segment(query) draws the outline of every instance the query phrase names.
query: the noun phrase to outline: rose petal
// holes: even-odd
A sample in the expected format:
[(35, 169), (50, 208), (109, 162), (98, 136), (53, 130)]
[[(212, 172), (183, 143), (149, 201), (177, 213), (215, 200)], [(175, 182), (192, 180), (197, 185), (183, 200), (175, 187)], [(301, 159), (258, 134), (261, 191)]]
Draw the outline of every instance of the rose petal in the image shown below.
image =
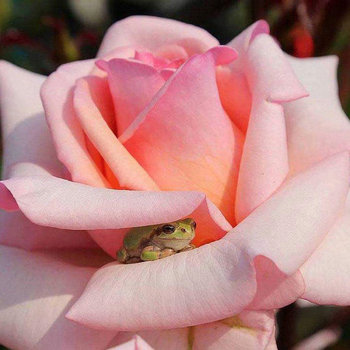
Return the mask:
[(98, 151), (107, 163), (109, 167), (118, 181), (118, 185), (123, 188), (139, 190), (157, 190), (158, 187), (146, 172), (128, 152), (114, 134), (103, 117), (101, 110), (104, 102), (94, 97), (102, 94), (106, 87), (106, 83), (105, 79), (90, 76), (77, 81), (74, 93), (74, 103), (76, 114), (84, 131)]
[(141, 62), (123, 59), (113, 59), (107, 62), (102, 60), (97, 62), (99, 68), (107, 72), (108, 80), (116, 112), (117, 130), (119, 136), (126, 130), (136, 117), (147, 105), (160, 88), (162, 87), (165, 81), (159, 72), (151, 66)]
[(306, 290), (302, 297), (312, 302), (319, 304), (325, 304), (348, 305), (350, 302), (350, 275), (349, 277), (350, 261), (349, 253), (350, 245), (350, 193), (347, 199), (347, 206), (344, 213), (337, 222), (325, 238), (322, 243), (316, 251), (301, 268), (301, 270), (306, 286)]
[(340, 327), (338, 328), (327, 328), (320, 331), (306, 339), (301, 342), (294, 347), (293, 346), (293, 350), (321, 350), (327, 348), (338, 341), (341, 335), (342, 331)]
[(216, 322), (194, 327), (193, 334), (194, 341), (193, 344), (193, 350), (198, 350), (202, 349), (211, 350), (230, 350), (234, 348), (237, 349), (265, 349), (272, 337), (274, 341), (274, 312), (270, 311), (266, 312), (250, 311), (246, 311), (235, 316)]
[(251, 113), (243, 151), (237, 188), (236, 220), (240, 221), (263, 202), (282, 184), (289, 170), (285, 122), (283, 108), (280, 104), (286, 102), (306, 96), (306, 92), (297, 80), (282, 52), (272, 38), (264, 33), (254, 39), (247, 52), (245, 71), (251, 89), (253, 101)]
[[(3, 177), (15, 176), (51, 174), (63, 176), (63, 168), (57, 159), (54, 148), (44, 115), (39, 93), (40, 87), (45, 77), (24, 70), (2, 60), (0, 64), (0, 95), (2, 131), (4, 147), (3, 172)], [(94, 247), (95, 245), (86, 232), (79, 231), (73, 232), (35, 225), (28, 220), (20, 212), (8, 213), (0, 212), (0, 244), (20, 247), (26, 249), (31, 249), (65, 247)], [(16, 210), (15, 206), (7, 209)]]
[[(23, 213), (32, 221), (40, 225), (67, 229), (90, 230), (105, 230), (134, 227), (174, 221), (184, 217), (191, 216), (196, 220), (198, 227), (194, 243), (199, 245), (222, 237), (231, 227), (216, 207), (202, 193), (194, 192), (169, 192), (119, 191), (92, 187), (52, 177), (37, 177), (32, 177), (8, 180), (0, 184), (0, 208), (5, 208), (9, 205), (6, 201), (13, 201), (12, 205), (18, 204)], [(105, 231), (103, 236), (99, 238), (99, 233), (94, 234), (94, 239), (109, 253), (114, 256), (121, 243), (122, 238), (126, 231)], [(8, 192), (10, 190), (14, 198), (10, 199)]]
[(217, 47), (202, 55), (195, 56), (188, 60), (167, 82), (147, 107), (134, 121), (120, 138), (121, 142), (155, 181), (162, 190), (192, 190), (204, 192), (219, 208), (224, 214), (226, 218), (232, 222), (237, 177), (243, 138), (241, 133), (231, 122), (224, 111), (219, 99), (215, 77), (215, 64), (225, 64), (233, 59), (236, 55), (232, 49), (225, 47)]
[(132, 16), (117, 22), (109, 28), (104, 38), (99, 50), (98, 56), (102, 57), (116, 47), (129, 45), (140, 46), (153, 51), (162, 46), (171, 44), (175, 44), (183, 39), (191, 38), (201, 40), (207, 49), (218, 45), (218, 41), (206, 31), (198, 27), (169, 19), (146, 16)]
[(336, 73), (338, 60), (334, 55), (328, 57), (299, 59), (288, 57), (289, 60), (296, 74), (305, 87), (310, 93), (309, 97), (285, 105), (289, 159), (292, 173), (296, 173), (325, 158), (333, 154), (346, 150), (350, 150), (350, 124), (348, 119), (344, 113), (339, 102)]
[[(230, 316), (239, 312), (247, 305), (254, 295), (256, 286), (254, 272), (251, 264), (245, 255), (229, 242), (222, 239), (194, 250), (177, 254), (162, 260), (126, 265), (115, 263), (110, 264), (97, 271), (90, 281), (82, 296), (69, 312), (67, 317), (80, 323), (96, 329), (123, 330), (137, 330), (175, 328), (204, 323)], [(99, 299), (98, 305), (90, 302)]]
[[(45, 174), (50, 173), (60, 177), (63, 173), (62, 165), (58, 162), (45, 119), (39, 93), (40, 89), (45, 77), (25, 70), (4, 61), (0, 61), (0, 93), (2, 133), (4, 146), (3, 163), (3, 175), (6, 179), (10, 174), (12, 165), (18, 163), (32, 163)], [(13, 175), (22, 175), (17, 172)]]
[[(81, 297), (68, 313), (68, 317), (88, 326), (104, 329), (127, 330), (135, 330), (180, 327), (210, 322), (238, 313), (251, 302), (256, 291), (256, 274), (252, 263), (261, 254), (273, 261), (281, 272), (287, 275), (293, 275), (317, 247), (333, 223), (344, 203), (349, 184), (349, 154), (342, 154), (333, 157), (294, 178), (222, 239), (194, 250), (175, 255), (171, 257), (153, 262), (127, 265), (111, 264), (104, 267), (95, 273)], [(273, 274), (281, 279), (274, 286), (284, 283), (285, 277)], [(98, 296), (100, 302), (98, 307), (92, 303)], [(285, 302), (290, 302), (290, 295), (286, 295)], [(149, 305), (157, 305), (156, 311)], [(281, 305), (281, 298), (276, 301)], [(131, 303), (134, 309), (128, 308)]]
[(257, 292), (253, 300), (247, 308), (251, 310), (269, 310), (282, 307), (295, 301), (295, 299), (303, 294), (305, 290), (305, 286), (303, 278), (299, 271), (291, 275), (288, 275), (280, 271), (274, 263), (269, 259), (263, 256), (257, 256), (254, 260), (254, 266), (256, 270)]
[(304, 172), (297, 175), (285, 184), (268, 200), (261, 205), (234, 229), (237, 233), (233, 240), (240, 246), (245, 246), (249, 255), (254, 256), (263, 255), (269, 258), (286, 274), (294, 274), (319, 245), (332, 226), (343, 209), (349, 186), (349, 154), (345, 152), (328, 158)]
[[(142, 338), (136, 335), (129, 341), (113, 347), (108, 349), (109, 350), (153, 350), (153, 348), (146, 343)], [(171, 343), (169, 344), (165, 344), (167, 345), (167, 349), (169, 350), (169, 346), (173, 345)]]
[(259, 20), (254, 23), (247, 28), (227, 44), (229, 46), (234, 48), (238, 52), (239, 56), (237, 62), (235, 62), (235, 65), (239, 64), (240, 65), (244, 65), (244, 59), (245, 53), (251, 43), (258, 35), (263, 34), (269, 34), (270, 31), (268, 23), (264, 20)]
[(8, 246), (19, 247), (28, 250), (60, 248), (96, 248), (97, 246), (86, 231), (63, 230), (51, 227), (40, 226), (32, 223), (19, 211), (11, 213), (0, 211), (0, 244)]
[[(245, 311), (237, 315), (217, 322), (190, 327), (165, 330), (145, 331), (140, 331), (136, 333), (149, 344), (151, 345), (154, 350), (188, 350), (186, 349), (196, 350), (239, 349), (265, 349), (270, 340), (274, 340), (274, 313), (270, 311), (268, 312)], [(128, 332), (120, 332), (112, 342), (113, 344), (122, 344), (135, 334)]]
[(0, 246), (0, 263), (2, 267), (0, 271), (0, 342), (6, 346), (18, 349), (47, 349), (52, 348), (65, 350), (70, 349), (104, 349), (116, 333), (92, 330), (73, 323), (64, 317), (66, 311), (81, 292), (94, 270), (90, 268), (77, 267), (59, 262), (45, 255), (38, 253), (28, 253), (17, 249)]
[(231, 119), (238, 128), (245, 133), (247, 129), (250, 115), (251, 105), (251, 95), (245, 74), (245, 59), (246, 52), (251, 42), (260, 34), (269, 33), (269, 26), (264, 20), (260, 20), (250, 26), (230, 42), (226, 45), (233, 47), (238, 53), (238, 58), (228, 67), (219, 67), (217, 70), (217, 79), (220, 96), (221, 101), (225, 110)]
[(41, 91), (41, 95), (48, 123), (50, 127), (55, 144), (58, 157), (69, 171), (73, 180), (79, 182), (101, 187), (110, 186), (101, 171), (93, 161), (86, 147), (85, 136), (76, 118), (73, 106), (73, 87), (76, 80), (88, 74), (93, 66), (93, 60), (86, 60), (63, 65), (55, 72), (50, 75), (43, 85)]

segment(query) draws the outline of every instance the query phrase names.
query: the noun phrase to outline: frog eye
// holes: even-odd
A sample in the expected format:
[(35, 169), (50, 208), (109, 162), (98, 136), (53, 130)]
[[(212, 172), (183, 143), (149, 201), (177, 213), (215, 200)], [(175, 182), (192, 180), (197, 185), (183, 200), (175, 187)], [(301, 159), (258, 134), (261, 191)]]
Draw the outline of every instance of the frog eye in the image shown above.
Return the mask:
[(171, 225), (164, 225), (162, 228), (162, 232), (166, 233), (167, 234), (173, 233), (175, 230), (175, 226)]
[(193, 221), (191, 225), (194, 230), (196, 229), (197, 225), (195, 221)]

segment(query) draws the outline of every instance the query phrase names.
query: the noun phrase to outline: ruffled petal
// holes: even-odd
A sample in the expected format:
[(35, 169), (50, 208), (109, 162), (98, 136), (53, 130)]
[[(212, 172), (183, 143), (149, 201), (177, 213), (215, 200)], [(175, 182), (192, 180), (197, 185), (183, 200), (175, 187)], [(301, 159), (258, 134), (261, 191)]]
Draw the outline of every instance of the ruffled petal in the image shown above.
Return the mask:
[(350, 305), (350, 278), (349, 274), (350, 268), (350, 258), (349, 254), (350, 244), (350, 195), (348, 195), (347, 206), (344, 213), (337, 222), (325, 238), (322, 243), (316, 251), (301, 268), (301, 272), (305, 281), (306, 289), (302, 297), (314, 303), (321, 304)]
[(8, 347), (18, 349), (27, 349), (32, 348), (45, 350), (50, 348), (66, 350), (81, 349), (105, 349), (115, 334), (114, 332), (98, 331), (86, 328), (68, 320), (64, 316), (65, 312), (79, 295), (95, 269), (78, 267), (57, 261), (49, 256), (39, 253), (29, 253), (17, 249), (0, 246), (0, 262), (1, 266), (0, 275), (0, 343)]
[(188, 24), (169, 19), (146, 16), (132, 16), (117, 22), (109, 28), (104, 38), (97, 56), (102, 57), (115, 48), (128, 45), (143, 47), (152, 51), (157, 49), (165, 45), (181, 43), (186, 39), (196, 39), (202, 43), (204, 50), (219, 44), (217, 40), (207, 32), (201, 28)]
[(231, 223), (234, 219), (234, 202), (243, 137), (241, 133), (232, 123), (223, 109), (219, 98), (215, 76), (215, 64), (226, 64), (234, 59), (236, 55), (234, 51), (227, 47), (217, 47), (202, 55), (197, 55), (188, 60), (167, 82), (147, 107), (134, 121), (119, 139), (128, 150), (155, 181), (162, 190), (192, 190), (204, 192), (224, 214)]
[[(215, 321), (238, 313), (250, 303), (256, 294), (257, 286), (254, 262), (261, 255), (272, 261), (280, 271), (280, 275), (271, 271), (278, 281), (268, 280), (272, 292), (290, 276), (296, 273), (300, 267), (318, 246), (343, 208), (349, 185), (349, 154), (340, 154), (325, 161), (294, 178), (223, 238), (210, 244), (157, 261), (130, 265), (110, 264), (97, 271), (90, 281), (82, 296), (68, 313), (68, 317), (88, 326), (104, 329), (129, 330), (152, 329), (182, 327)], [(292, 298), (288, 293), (284, 303), (289, 303)], [(91, 302), (98, 297), (100, 302), (98, 306)], [(280, 307), (282, 303), (280, 296), (277, 301)], [(157, 305), (156, 311), (149, 305)], [(134, 309), (128, 308), (131, 303)], [(293, 291), (300, 292), (297, 287)], [(300, 295), (294, 295), (295, 300)]]
[(337, 67), (338, 59), (334, 56), (316, 58), (300, 59), (289, 57), (288, 58), (297, 76), (311, 95), (308, 97), (285, 105), (287, 131), (288, 149), (291, 172), (296, 173), (325, 158), (342, 151), (346, 150), (350, 150), (350, 123), (342, 109), (339, 100), (337, 82)]
[[(194, 243), (199, 245), (220, 238), (232, 228), (217, 208), (208, 200), (204, 194), (196, 192), (173, 192), (119, 191), (88, 186), (52, 177), (45, 177), (38, 176), (11, 179), (0, 183), (0, 208), (6, 208), (10, 201), (12, 206), (18, 205), (22, 212), (33, 222), (39, 225), (77, 230), (97, 230), (124, 229), (132, 227), (149, 225), (173, 221), (190, 216), (196, 220), (198, 226)], [(99, 233), (94, 234), (94, 239), (109, 253), (114, 256), (126, 231), (119, 232), (113, 231), (105, 231), (103, 236), (99, 238)]]
[[(62, 165), (57, 159), (45, 118), (39, 92), (45, 77), (38, 75), (17, 67), (9, 63), (2, 61), (0, 65), (0, 97), (2, 133), (4, 146), (3, 163), (3, 177), (51, 174), (58, 176), (64, 176), (64, 171)], [(0, 212), (0, 244), (14, 246), (29, 249), (68, 247), (79, 247), (83, 248), (94, 247), (94, 243), (86, 232), (78, 231), (74, 232), (39, 226), (32, 223), (19, 212), (8, 213)]]
[(306, 92), (296, 78), (282, 52), (272, 38), (264, 33), (256, 37), (247, 50), (244, 71), (249, 83), (252, 96), (252, 108), (243, 151), (237, 190), (236, 218), (238, 222), (245, 218), (253, 210), (268, 198), (284, 181), (289, 169), (285, 122), (282, 103), (306, 96)]

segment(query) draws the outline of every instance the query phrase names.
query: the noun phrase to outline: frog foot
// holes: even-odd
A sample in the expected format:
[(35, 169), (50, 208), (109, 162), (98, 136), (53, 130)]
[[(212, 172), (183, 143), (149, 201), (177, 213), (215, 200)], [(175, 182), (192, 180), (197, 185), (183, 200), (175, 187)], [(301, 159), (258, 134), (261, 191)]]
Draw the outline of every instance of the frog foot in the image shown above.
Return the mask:
[(129, 258), (129, 256), (125, 248), (120, 249), (117, 253), (117, 260), (121, 263), (126, 263)]
[(161, 250), (159, 247), (155, 246), (146, 246), (142, 251), (140, 257), (142, 261), (151, 261), (161, 259), (172, 255), (176, 253), (174, 250), (170, 248), (166, 248)]
[(195, 249), (197, 247), (193, 244), (190, 244), (184, 248), (178, 252), (183, 252)]

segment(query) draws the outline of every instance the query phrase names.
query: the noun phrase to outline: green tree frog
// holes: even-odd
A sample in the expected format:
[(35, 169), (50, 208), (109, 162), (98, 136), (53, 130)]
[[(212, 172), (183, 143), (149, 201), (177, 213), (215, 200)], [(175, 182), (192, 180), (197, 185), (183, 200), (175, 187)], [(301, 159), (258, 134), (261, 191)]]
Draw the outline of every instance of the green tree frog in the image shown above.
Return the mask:
[(131, 229), (125, 236), (123, 242), (123, 246), (117, 253), (117, 258), (120, 263), (134, 263), (144, 261), (150, 261), (164, 258), (179, 252), (190, 250), (195, 248), (194, 244), (190, 244), (195, 235), (196, 223), (191, 217), (178, 221), (156, 225), (137, 227)]

